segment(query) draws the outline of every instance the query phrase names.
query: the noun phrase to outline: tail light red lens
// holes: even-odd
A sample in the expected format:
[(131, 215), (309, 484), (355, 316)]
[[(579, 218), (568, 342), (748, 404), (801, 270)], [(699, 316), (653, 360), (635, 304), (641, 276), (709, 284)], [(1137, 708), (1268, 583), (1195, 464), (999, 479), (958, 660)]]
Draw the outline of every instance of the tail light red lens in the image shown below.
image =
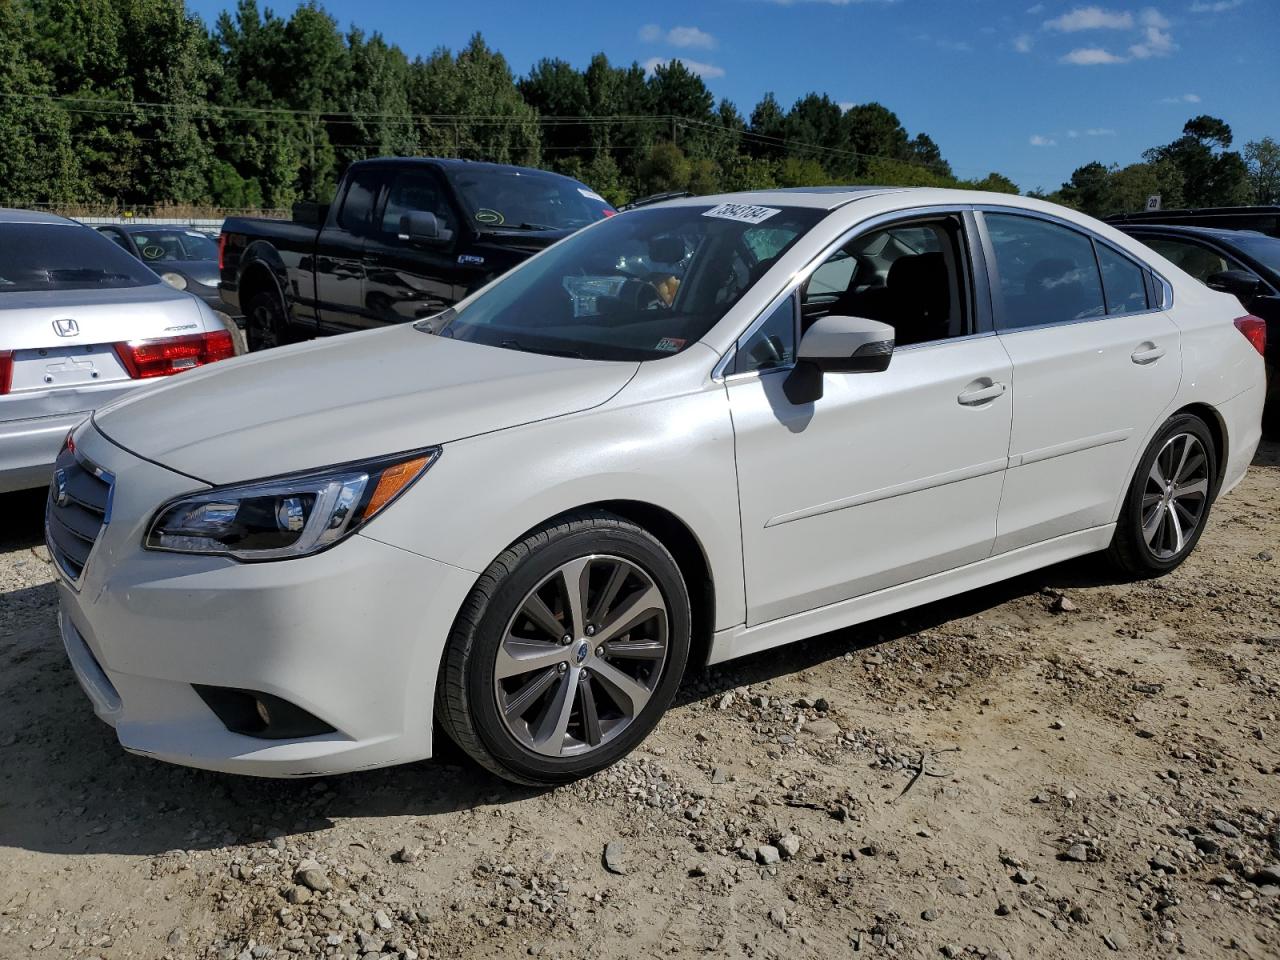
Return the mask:
[(115, 351), (131, 378), (138, 379), (165, 376), (234, 356), (234, 346), (230, 333), (226, 331), (216, 332), (162, 339), (134, 341), (114, 344)]
[(221, 273), (224, 267), (225, 256), (226, 235), (223, 233), (219, 233), (218, 240), (218, 268)]
[(1265, 354), (1266, 340), (1266, 324), (1263, 319), (1253, 315), (1245, 315), (1234, 320), (1234, 324), (1257, 351), (1261, 354)]
[(13, 351), (0, 351), (0, 395), (8, 394), (12, 386), (13, 364)]

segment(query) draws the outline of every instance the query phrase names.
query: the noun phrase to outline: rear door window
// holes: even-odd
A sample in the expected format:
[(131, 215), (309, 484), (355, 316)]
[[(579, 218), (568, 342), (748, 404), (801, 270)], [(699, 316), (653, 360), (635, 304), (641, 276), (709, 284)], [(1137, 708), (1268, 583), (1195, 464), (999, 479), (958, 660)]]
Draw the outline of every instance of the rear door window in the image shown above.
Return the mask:
[(1148, 302), (1144, 270), (1132, 261), (1102, 243), (1096, 243), (1099, 267), (1100, 265), (1108, 315), (1135, 313), (1148, 310)]
[(1106, 314), (1106, 303), (1092, 242), (1089, 237), (1068, 227), (1031, 217), (987, 212), (984, 217), (994, 252), (999, 292), (1003, 307), (997, 319), (1000, 329), (1018, 329), (1099, 318)]
[(1143, 238), (1145, 243), (1186, 272), (1202, 282), (1215, 274), (1234, 268), (1234, 264), (1221, 254), (1211, 248), (1192, 242), (1162, 238)]

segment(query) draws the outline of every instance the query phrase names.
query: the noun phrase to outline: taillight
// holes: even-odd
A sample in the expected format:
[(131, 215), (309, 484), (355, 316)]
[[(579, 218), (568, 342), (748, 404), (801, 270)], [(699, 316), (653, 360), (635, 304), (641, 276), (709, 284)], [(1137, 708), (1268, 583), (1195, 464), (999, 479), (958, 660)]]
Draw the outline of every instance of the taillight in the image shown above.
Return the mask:
[(218, 238), (218, 268), (220, 272), (223, 270), (225, 257), (226, 235), (220, 232)]
[(1261, 354), (1265, 354), (1266, 338), (1266, 324), (1263, 319), (1253, 315), (1245, 315), (1234, 320), (1234, 324), (1257, 351)]
[(13, 368), (14, 364), (12, 351), (0, 351), (0, 396), (9, 393), (12, 383)]
[(230, 333), (224, 331), (152, 340), (144, 340), (116, 343), (114, 347), (119, 359), (133, 379), (165, 376), (234, 356), (234, 346)]

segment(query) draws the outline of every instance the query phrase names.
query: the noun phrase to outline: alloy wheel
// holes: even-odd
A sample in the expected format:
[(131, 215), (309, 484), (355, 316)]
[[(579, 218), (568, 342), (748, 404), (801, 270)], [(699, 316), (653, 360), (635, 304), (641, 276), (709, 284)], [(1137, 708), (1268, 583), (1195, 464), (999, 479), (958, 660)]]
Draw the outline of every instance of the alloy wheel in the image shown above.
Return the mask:
[(1209, 460), (1201, 441), (1191, 433), (1177, 433), (1166, 441), (1157, 455), (1147, 477), (1142, 500), (1142, 530), (1145, 541), (1154, 556), (1161, 560), (1168, 560), (1181, 553), (1204, 518), (1209, 500)]
[(494, 687), (501, 719), (512, 736), (526, 748), (551, 757), (581, 756), (598, 748), (620, 735), (642, 711), (660, 682), (668, 654), (669, 613), (664, 596), (651, 575), (636, 563), (615, 555), (590, 555), (561, 564), (525, 596), (507, 626), (494, 666)]
[(251, 309), (246, 326), (246, 338), (252, 351), (264, 350), (274, 348), (280, 345), (274, 313), (272, 309), (265, 304), (259, 303)]

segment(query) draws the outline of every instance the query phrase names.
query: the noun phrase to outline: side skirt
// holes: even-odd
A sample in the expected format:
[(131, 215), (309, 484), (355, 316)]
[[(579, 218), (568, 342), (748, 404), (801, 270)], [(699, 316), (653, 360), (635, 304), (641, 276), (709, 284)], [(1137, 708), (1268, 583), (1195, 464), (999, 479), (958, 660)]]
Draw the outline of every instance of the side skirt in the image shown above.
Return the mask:
[(1113, 536), (1115, 524), (1108, 524), (1027, 546), (931, 576), (751, 627), (740, 625), (717, 632), (712, 639), (708, 665), (718, 663), (888, 615), (1017, 576), (1021, 574), (1079, 556), (1106, 549)]

